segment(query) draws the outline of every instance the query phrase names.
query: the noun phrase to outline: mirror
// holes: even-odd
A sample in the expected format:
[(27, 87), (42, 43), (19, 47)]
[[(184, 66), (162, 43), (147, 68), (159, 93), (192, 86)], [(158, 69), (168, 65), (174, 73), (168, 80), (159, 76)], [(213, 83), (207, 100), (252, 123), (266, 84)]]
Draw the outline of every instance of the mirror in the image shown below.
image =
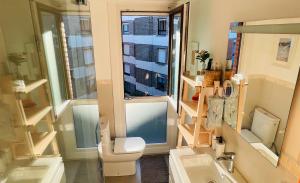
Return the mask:
[(39, 57), (37, 49), (32, 19), (31, 14), (30, 5), (30, 1), (26, 0), (0, 0), (1, 4), (0, 9), (0, 39), (1, 43), (0, 47), (3, 53), (0, 59), (0, 64), (1, 73), (5, 73), (11, 75), (13, 80), (23, 80), (26, 84), (37, 80), (41, 78), (41, 69), (39, 61)]
[[(247, 91), (244, 103), (244, 114), (242, 122), (241, 129), (237, 129), (244, 140), (248, 142), (275, 166), (277, 166), (282, 147), (295, 87), (297, 80), (299, 70), (300, 58), (300, 34), (275, 34), (272, 32), (268, 33), (268, 29), (272, 30), (272, 25), (279, 24), (287, 24), (292, 23), (286, 19), (281, 21), (277, 20), (250, 22), (246, 22), (243, 27), (258, 25), (259, 28), (264, 30), (263, 34), (257, 31), (244, 33), (234, 33), (230, 31), (229, 36), (229, 49), (232, 42), (231, 38), (235, 35), (241, 34), (242, 42), (240, 52), (234, 54), (239, 54), (238, 73), (243, 74), (248, 84)], [(231, 23), (231, 30), (233, 25), (237, 25), (239, 23)], [(228, 54), (232, 50), (228, 49)], [(262, 28), (266, 25), (265, 29)]]

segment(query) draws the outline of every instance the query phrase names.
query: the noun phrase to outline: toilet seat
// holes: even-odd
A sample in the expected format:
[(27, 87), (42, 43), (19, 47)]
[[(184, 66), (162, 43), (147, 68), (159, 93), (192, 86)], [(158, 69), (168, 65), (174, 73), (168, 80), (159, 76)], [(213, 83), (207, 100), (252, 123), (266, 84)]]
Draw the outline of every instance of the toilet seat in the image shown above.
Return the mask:
[(257, 137), (254, 133), (247, 129), (242, 129), (241, 131), (241, 135), (247, 142), (252, 143), (260, 143), (262, 142), (260, 138)]
[(144, 151), (145, 147), (145, 142), (142, 138), (138, 137), (128, 137), (126, 138), (115, 138), (114, 149), (114, 153), (117, 154), (121, 154), (130, 153), (128, 154), (135, 153), (139, 153)]

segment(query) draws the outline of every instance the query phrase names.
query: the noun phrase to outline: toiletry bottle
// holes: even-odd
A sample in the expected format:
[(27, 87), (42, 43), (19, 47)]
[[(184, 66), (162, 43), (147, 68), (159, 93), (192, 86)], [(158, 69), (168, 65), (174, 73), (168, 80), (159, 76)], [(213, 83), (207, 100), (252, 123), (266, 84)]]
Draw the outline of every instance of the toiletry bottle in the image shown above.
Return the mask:
[(216, 157), (218, 157), (222, 156), (225, 150), (225, 142), (222, 137), (219, 137), (217, 142), (216, 145)]
[(212, 138), (212, 149), (215, 150), (216, 148), (216, 144), (218, 140), (219, 137), (215, 136), (217, 135), (213, 135)]

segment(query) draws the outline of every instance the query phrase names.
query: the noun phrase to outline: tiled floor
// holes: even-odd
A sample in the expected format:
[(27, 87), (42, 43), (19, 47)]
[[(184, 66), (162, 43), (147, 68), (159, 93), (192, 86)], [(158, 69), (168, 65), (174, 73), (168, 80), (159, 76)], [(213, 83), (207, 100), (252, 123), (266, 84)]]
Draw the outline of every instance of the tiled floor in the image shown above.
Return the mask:
[(96, 160), (82, 160), (66, 161), (64, 162), (65, 166), (65, 173), (66, 175), (67, 183), (100, 183), (104, 182), (101, 179), (101, 171), (100, 171), (98, 159), (94, 159)]
[[(111, 177), (105, 177), (105, 182), (101, 178), (101, 173), (99, 163), (97, 159), (93, 160), (83, 160), (65, 161), (65, 168), (67, 183), (104, 183), (102, 182), (109, 183), (142, 183), (142, 173), (144, 180), (147, 180), (147, 176), (152, 176), (154, 175), (161, 178), (156, 180), (160, 182), (150, 182), (153, 183), (166, 183), (160, 180), (167, 180), (168, 177), (159, 177), (162, 176), (167, 176), (168, 166), (168, 156), (163, 156), (163, 158), (157, 158), (157, 156), (153, 156), (153, 162), (151, 156), (147, 156), (142, 160), (137, 161), (137, 171), (136, 175), (131, 176)], [(153, 169), (145, 167), (145, 163), (152, 162), (150, 166), (154, 166)], [(144, 172), (142, 172), (141, 165), (141, 161), (144, 163), (143, 168)]]

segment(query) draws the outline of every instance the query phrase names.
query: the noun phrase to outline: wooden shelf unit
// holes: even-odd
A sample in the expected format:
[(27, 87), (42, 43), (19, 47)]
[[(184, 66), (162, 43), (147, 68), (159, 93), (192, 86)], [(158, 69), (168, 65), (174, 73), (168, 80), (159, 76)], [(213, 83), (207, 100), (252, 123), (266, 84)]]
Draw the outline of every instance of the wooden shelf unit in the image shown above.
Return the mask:
[(27, 94), (39, 87), (44, 84), (48, 82), (47, 81), (46, 79), (43, 79), (39, 80), (29, 84), (30, 85), (25, 86), (24, 90), (20, 91), (17, 92), (19, 93), (25, 93)]
[[(183, 136), (185, 140), (189, 146), (193, 146), (194, 144), (194, 140), (195, 126), (194, 124), (188, 124), (184, 123), (186, 124), (178, 124), (178, 128), (180, 132)], [(211, 135), (212, 131), (204, 129), (203, 127), (200, 127), (199, 135), (197, 139), (198, 141), (195, 145), (197, 147), (206, 147), (210, 146), (210, 143), (206, 143), (210, 140), (211, 140)], [(205, 137), (204, 139), (203, 141), (203, 137)], [(199, 143), (200, 142), (202, 143)]]
[[(24, 134), (23, 140), (19, 142), (15, 142), (11, 144), (13, 154), (15, 159), (22, 159), (37, 158), (43, 155), (43, 154), (50, 144), (52, 148), (52, 154), (56, 156), (59, 155), (58, 147), (56, 139), (56, 133), (57, 133), (54, 129), (53, 124), (52, 107), (47, 96), (45, 83), (47, 83), (47, 79), (43, 79), (30, 84), (25, 87), (24, 91), (20, 92), (20, 91), (16, 92), (17, 97), (17, 101), (16, 101), (19, 114), (21, 120), (21, 124), (17, 126)], [(35, 106), (34, 107), (24, 108), (22, 100), (20, 94), (28, 94), (33, 91), (39, 89), (39, 107)], [(41, 121), (45, 122), (46, 127), (48, 128), (46, 132), (37, 132), (37, 126)]]
[[(208, 97), (214, 95), (214, 90), (220, 95), (218, 96), (223, 96), (223, 87), (220, 87), (216, 82), (214, 87), (207, 87), (202, 83), (195, 82), (192, 77), (184, 75), (180, 75), (183, 82), (183, 92), (182, 99), (180, 102), (180, 117), (178, 125), (179, 132), (178, 137), (177, 147), (180, 148), (182, 144), (184, 138), (189, 146), (193, 147), (207, 147), (211, 146), (212, 136), (214, 129), (206, 129), (204, 123), (207, 119), (208, 106), (206, 102)], [(237, 125), (237, 131), (240, 132), (244, 108), (244, 97), (247, 86), (245, 80), (241, 80), (238, 87)], [(188, 96), (188, 92), (189, 86), (195, 89), (199, 94), (199, 101), (192, 101)], [(186, 123), (186, 114), (192, 118), (192, 122), (190, 124)]]
[(44, 153), (47, 148), (55, 138), (57, 132), (55, 131), (51, 131), (53, 132), (32, 133), (31, 135), (32, 143), (32, 147), (28, 147), (28, 145), (24, 142), (13, 143), (12, 145), (14, 157), (17, 157), (17, 159), (25, 159), (32, 158), (32, 152), (34, 153), (34, 157), (40, 157)]
[(47, 107), (40, 108), (34, 107), (26, 109), (24, 109), (25, 113), (25, 121), (26, 125), (31, 126), (31, 125), (33, 126), (40, 122), (52, 109), (52, 107), (50, 106), (45, 106)]
[[(181, 147), (183, 138), (184, 138), (188, 145), (192, 147), (203, 147), (203, 146), (207, 147), (211, 145), (211, 141), (213, 130), (206, 130), (203, 126), (205, 117), (207, 116), (207, 112), (208, 108), (205, 99), (211, 92), (212, 88), (210, 87), (206, 87), (200, 82), (195, 82), (192, 77), (184, 75), (180, 75), (183, 82), (183, 94), (182, 99), (180, 102), (180, 117), (178, 127), (179, 131), (178, 138), (178, 147)], [(199, 101), (194, 101), (190, 100), (188, 96), (188, 90), (189, 86), (190, 86), (199, 92)], [(192, 118), (192, 124), (188, 124), (185, 122), (186, 114)]]
[(181, 75), (181, 78), (191, 86), (195, 88), (195, 87), (199, 87), (202, 86), (203, 83), (201, 82), (197, 82), (195, 81), (195, 77), (185, 75)]

